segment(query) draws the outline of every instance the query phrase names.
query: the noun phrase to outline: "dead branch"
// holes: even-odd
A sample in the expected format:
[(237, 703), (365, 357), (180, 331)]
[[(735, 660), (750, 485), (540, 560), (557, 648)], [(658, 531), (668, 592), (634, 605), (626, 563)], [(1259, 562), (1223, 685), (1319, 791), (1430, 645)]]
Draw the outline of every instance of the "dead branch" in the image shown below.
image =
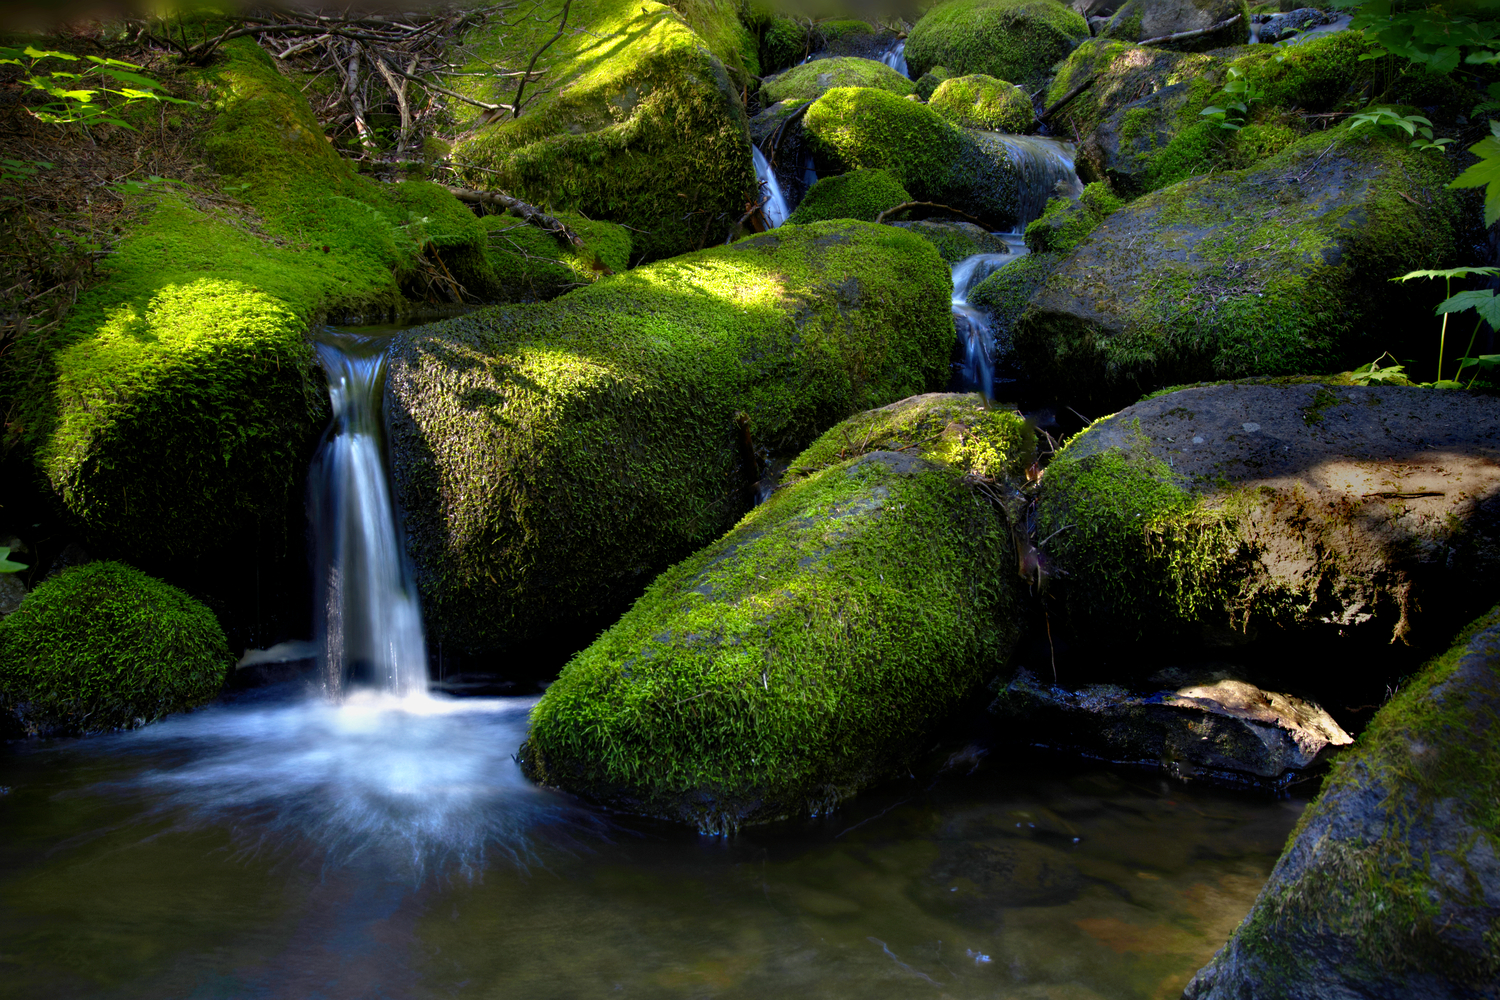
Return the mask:
[[(447, 190), (460, 200), (473, 204), (495, 205), (514, 212), (526, 222), (548, 232), (577, 249), (584, 250), (589, 249), (584, 240), (560, 220), (521, 200), (499, 191), (487, 191), (451, 186), (446, 186)], [(604, 273), (614, 273), (599, 260), (599, 265)]]
[(564, 34), (566, 24), (572, 0), (565, 0), (561, 13), (558, 28), (555, 34), (533, 54), (524, 74), (520, 79), (517, 88), (516, 96), (513, 102), (513, 117), (519, 117), (523, 104), (523, 96), (525, 87), (541, 55)]
[(986, 226), (983, 221), (973, 216), (949, 206), (937, 203), (921, 201), (911, 201), (894, 206), (880, 213), (874, 221), (878, 224), (885, 224), (888, 217), (916, 208), (929, 208), (942, 211), (957, 216), (981, 226)]
[(1225, 20), (1206, 28), (1190, 30), (1143, 40), (1137, 43), (1142, 46), (1167, 44), (1199, 38), (1219, 31), (1232, 25), (1241, 20), (1242, 15), (1237, 13)]
[(1097, 75), (1091, 75), (1081, 83), (1069, 90), (1066, 94), (1036, 117), (1029, 131), (1037, 131), (1052, 116), (1070, 103), (1093, 85), (1097, 79)]

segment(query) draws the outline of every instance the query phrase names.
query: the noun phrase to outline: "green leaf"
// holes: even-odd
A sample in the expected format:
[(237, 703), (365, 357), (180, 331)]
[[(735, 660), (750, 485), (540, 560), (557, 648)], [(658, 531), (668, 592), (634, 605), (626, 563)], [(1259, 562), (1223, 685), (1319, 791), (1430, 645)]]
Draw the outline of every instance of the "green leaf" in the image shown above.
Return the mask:
[(1459, 64), (1461, 52), (1457, 47), (1444, 47), (1433, 54), (1429, 62), (1429, 68), (1434, 72), (1445, 75), (1451, 73)]
[(1500, 299), (1496, 298), (1493, 290), (1485, 290), (1464, 291), (1456, 294), (1440, 303), (1435, 310), (1436, 315), (1461, 312), (1473, 309), (1493, 328), (1500, 328)]
[(79, 56), (63, 52), (51, 50), (38, 50), (28, 44), (24, 51), (24, 55), (32, 59), (53, 58), (60, 58), (69, 61), (77, 61)]
[(120, 82), (134, 85), (138, 88), (151, 89), (159, 89), (163, 86), (158, 82), (142, 75), (111, 68), (101, 67), (96, 71), (101, 75), (107, 76)]
[(27, 564), (16, 562), (9, 559), (11, 548), (6, 546), (0, 546), (0, 573), (14, 573), (28, 568)]
[(1460, 359), (1460, 370), (1467, 367), (1484, 368), (1500, 368), (1500, 354), (1492, 354), (1473, 357), (1465, 357)]
[(1471, 266), (1454, 268), (1445, 270), (1417, 270), (1389, 280), (1397, 282), (1403, 282), (1415, 279), (1448, 279), (1475, 276), (1493, 277), (1500, 276), (1500, 267), (1486, 266)]

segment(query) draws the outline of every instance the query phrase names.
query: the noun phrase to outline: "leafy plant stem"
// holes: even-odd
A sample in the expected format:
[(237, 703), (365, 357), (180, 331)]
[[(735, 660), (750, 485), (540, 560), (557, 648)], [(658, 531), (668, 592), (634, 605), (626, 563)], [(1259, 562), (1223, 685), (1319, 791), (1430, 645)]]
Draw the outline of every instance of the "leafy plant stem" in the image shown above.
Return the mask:
[[(1479, 330), (1484, 321), (1482, 316), (1476, 323), (1468, 345), (1460, 361), (1460, 366), (1458, 371), (1455, 376), (1456, 380), (1460, 378), (1465, 359), (1471, 357)], [(1471, 378), (1469, 385), (1465, 388), (1472, 388), (1474, 381), (1476, 380), (1481, 369), (1476, 366), (1474, 374)]]

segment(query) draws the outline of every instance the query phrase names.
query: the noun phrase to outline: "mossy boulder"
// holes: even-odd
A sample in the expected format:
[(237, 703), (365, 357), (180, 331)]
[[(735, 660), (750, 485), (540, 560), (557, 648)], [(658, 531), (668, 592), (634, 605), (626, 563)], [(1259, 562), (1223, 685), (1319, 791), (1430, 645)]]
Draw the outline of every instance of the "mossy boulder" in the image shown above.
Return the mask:
[[(631, 226), (636, 258), (657, 259), (719, 242), (741, 215), (756, 184), (743, 107), (723, 63), (671, 8), (646, 0), (575, 0), (569, 16), (571, 24), (587, 24), (588, 31), (567, 32), (543, 54), (537, 65), (545, 80), (530, 90), (535, 99), (519, 117), (496, 115), (456, 102), (450, 109), (463, 133), (451, 157), (459, 174), (472, 187), (500, 189), (531, 202)], [(562, 0), (544, 0), (542, 7), (513, 27), (498, 18), (468, 35), (454, 58), (476, 75), (455, 77), (452, 85), (476, 100), (497, 104), (514, 100), (514, 82), (489, 75), (490, 66), (522, 67), (555, 31)]]
[(739, 86), (748, 86), (761, 75), (758, 40), (747, 26), (747, 19), (741, 17), (738, 9), (741, 5), (733, 0), (671, 0), (667, 5), (679, 14), (688, 27), (701, 38), (712, 54), (719, 59)]
[(993, 368), (996, 385), (1024, 380), (1026, 373), (1017, 360), (1014, 344), (1014, 330), (1031, 299), (1063, 258), (1057, 254), (1029, 252), (991, 273), (970, 289), (967, 297), (968, 305), (984, 313), (990, 331)]
[(223, 632), (211, 611), (183, 592), (120, 562), (99, 562), (73, 567), (39, 585), (14, 612), (0, 622), (0, 727), (30, 736), (82, 735), (145, 725), (170, 713), (193, 708), (217, 696), (233, 663)]
[(587, 246), (579, 248), (560, 240), (555, 236), (510, 214), (490, 215), (477, 220), (486, 237), (485, 257), (493, 275), (494, 297), (506, 301), (532, 301), (549, 299), (611, 273), (628, 269), (631, 250), (631, 234), (623, 227), (564, 212), (557, 215)]
[(979, 254), (1005, 254), (1012, 250), (1003, 237), (972, 223), (935, 220), (886, 222), (886, 224), (908, 231), (925, 239), (935, 247), (946, 263), (951, 265), (967, 257)]
[(761, 87), (762, 101), (768, 105), (784, 100), (813, 100), (834, 87), (873, 87), (904, 97), (915, 92), (912, 82), (891, 67), (871, 59), (855, 57), (838, 57), (818, 60), (796, 66), (766, 80)]
[(1192, 32), (1203, 32), (1186, 39), (1170, 43), (1175, 49), (1201, 51), (1248, 43), (1250, 39), (1250, 13), (1245, 0), (1125, 0), (1100, 32), (1101, 37), (1136, 42)]
[[(1019, 414), (988, 415), (978, 397), (908, 401), (906, 416), (874, 418), (879, 426), (910, 419), (911, 427), (895, 436), (930, 445), (929, 456), (881, 450), (860, 454), (856, 435), (871, 432), (867, 419), (841, 436), (835, 429), (804, 477), (778, 491), (718, 541), (662, 574), (625, 617), (569, 663), (536, 706), (521, 760), (531, 777), (622, 810), (684, 822), (710, 833), (729, 833), (746, 824), (825, 813), (864, 787), (895, 774), (923, 749), (930, 728), (958, 705), (1016, 642), (1017, 586), (1008, 529), (999, 514), (964, 484), (964, 468), (933, 459), (940, 454), (963, 461), (960, 423), (982, 439), (990, 426), (1000, 434), (971, 453), (1006, 469), (1031, 460), (1003, 450), (1028, 440)], [(837, 459), (845, 435), (857, 457)], [(944, 411), (930, 420), (919, 413), (933, 405)]]
[(1253, 909), (1231, 939), (1186, 988), (1187, 1000), (1287, 1000), (1309, 996), (1392, 997), (1493, 997), (1500, 974), (1500, 750), (1500, 613), (1497, 609), (1472, 624), (1449, 651), (1431, 661), (1383, 706), (1307, 807)]
[(389, 382), (393, 471), (432, 639), (477, 653), (623, 608), (659, 570), (716, 537), (745, 511), (753, 470), (740, 468), (740, 411), (756, 444), (786, 455), (849, 414), (943, 384), (953, 335), (946, 265), (925, 241), (893, 228), (845, 222), (795, 226), (610, 277), (545, 304), (493, 308), (407, 333), (392, 348)]
[(1020, 87), (982, 74), (975, 74), (946, 80), (937, 87), (928, 101), (929, 106), (941, 116), (962, 127), (1009, 133), (1023, 133), (1029, 130), (1036, 116), (1029, 97)]
[(769, 75), (801, 62), (812, 50), (812, 41), (807, 27), (792, 17), (778, 14), (773, 16), (764, 29), (760, 39), (759, 58), (762, 73)]
[(868, 168), (834, 176), (821, 178), (811, 186), (797, 208), (786, 221), (791, 224), (802, 224), (833, 219), (855, 219), (872, 223), (881, 212), (913, 200), (911, 195), (885, 170)]
[(1036, 534), (1062, 573), (1055, 578), (1070, 618), (1085, 634), (1127, 638), (1154, 635), (1212, 636), (1217, 643), (1257, 636), (1331, 634), (1417, 642), (1447, 634), (1500, 584), (1500, 401), (1488, 395), (1413, 387), (1366, 387), (1295, 380), (1234, 383), (1164, 393), (1098, 422), (1066, 444), (1046, 470), (1037, 504)]
[(1124, 201), (1113, 194), (1107, 185), (1096, 182), (1086, 186), (1078, 198), (1058, 197), (1049, 200), (1042, 216), (1027, 226), (1024, 237), (1027, 248), (1034, 253), (1068, 254), (1107, 218), (1124, 205)]
[(1027, 369), (1063, 394), (1097, 410), (1122, 405), (1156, 387), (1211, 379), (1346, 370), (1386, 350), (1403, 351), (1428, 346), (1431, 304), (1387, 279), (1413, 269), (1446, 266), (1455, 255), (1460, 203), (1445, 187), (1453, 168), (1442, 158), (1368, 131), (1339, 128), (1307, 138), (1257, 168), (1189, 180), (1131, 202), (1105, 219), (1048, 278), (1018, 325), (1015, 344)]
[(949, 205), (998, 227), (1014, 224), (1017, 211), (1017, 172), (1003, 144), (955, 126), (923, 104), (872, 88), (836, 88), (823, 95), (807, 111), (803, 119), (805, 140), (818, 158), (819, 174), (841, 173), (860, 168), (883, 168), (918, 199)]
[(1075, 44), (1089, 38), (1089, 28), (1083, 17), (1057, 0), (952, 0), (931, 7), (913, 28), (907, 40), (905, 55), (912, 74), (918, 78), (934, 66), (944, 66), (957, 75), (984, 74), (1003, 80), (1026, 81), (1036, 79), (1069, 53)]
[(952, 78), (954, 74), (945, 67), (937, 66), (930, 69), (916, 78), (914, 85), (916, 95), (923, 101), (929, 101), (940, 85), (945, 81)]

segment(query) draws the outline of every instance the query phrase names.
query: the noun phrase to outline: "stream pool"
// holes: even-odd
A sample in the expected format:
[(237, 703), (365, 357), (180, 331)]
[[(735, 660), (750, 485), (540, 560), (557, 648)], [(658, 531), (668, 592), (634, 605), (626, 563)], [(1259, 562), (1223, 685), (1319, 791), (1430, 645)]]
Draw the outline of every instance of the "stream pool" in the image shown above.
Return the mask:
[(1304, 803), (1228, 793), (1142, 774), (964, 749), (934, 778), (906, 779), (850, 802), (830, 816), (709, 839), (669, 825), (609, 815), (528, 785), (512, 760), (532, 699), (408, 699), (371, 695), (334, 706), (285, 684), (127, 734), (0, 746), (0, 996), (36, 998), (615, 998), (1174, 998), (1248, 910)]

